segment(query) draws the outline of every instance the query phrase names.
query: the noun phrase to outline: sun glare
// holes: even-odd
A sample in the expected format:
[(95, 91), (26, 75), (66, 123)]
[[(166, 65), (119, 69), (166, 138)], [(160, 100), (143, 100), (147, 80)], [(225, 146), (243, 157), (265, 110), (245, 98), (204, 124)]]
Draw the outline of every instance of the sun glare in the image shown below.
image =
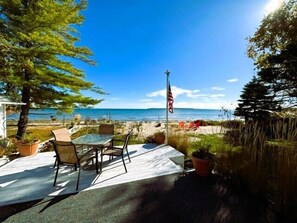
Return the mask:
[(267, 14), (268, 14), (273, 12), (277, 10), (281, 5), (284, 1), (285, 0), (270, 0), (266, 5), (264, 10), (266, 15)]

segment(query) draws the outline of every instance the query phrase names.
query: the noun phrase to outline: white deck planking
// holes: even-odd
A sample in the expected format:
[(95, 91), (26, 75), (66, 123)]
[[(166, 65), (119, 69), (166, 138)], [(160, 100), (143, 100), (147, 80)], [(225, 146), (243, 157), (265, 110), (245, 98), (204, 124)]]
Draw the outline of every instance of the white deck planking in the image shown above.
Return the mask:
[[(0, 206), (40, 199), (48, 197), (76, 192), (76, 186), (77, 172), (71, 167), (64, 168), (59, 170), (56, 187), (52, 187), (56, 170), (53, 166), (55, 160), (54, 156), (54, 152), (43, 152), (31, 157), (24, 157), (16, 159), (1, 167), (0, 168)], [(80, 182), (78, 192), (93, 189), (134, 181), (165, 175), (183, 172), (184, 155), (168, 145), (142, 144), (130, 145), (128, 147), (131, 160), (130, 164), (126, 156), (125, 158), (128, 173), (125, 173), (121, 158), (117, 158), (109, 163), (107, 160), (109, 156), (105, 156), (102, 174), (96, 175), (95, 169), (81, 171)]]

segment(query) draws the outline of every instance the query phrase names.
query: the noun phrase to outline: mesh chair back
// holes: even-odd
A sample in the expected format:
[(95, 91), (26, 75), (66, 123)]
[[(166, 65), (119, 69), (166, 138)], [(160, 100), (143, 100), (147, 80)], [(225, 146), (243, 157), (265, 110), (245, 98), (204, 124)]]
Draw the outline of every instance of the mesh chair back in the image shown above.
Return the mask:
[(77, 164), (78, 162), (78, 158), (75, 146), (72, 142), (59, 141), (53, 140), (51, 142), (53, 143), (54, 147), (58, 160), (60, 163)]
[(114, 135), (114, 124), (100, 124), (99, 129), (99, 134), (107, 134)]
[(127, 149), (129, 140), (132, 132), (132, 130), (130, 130), (126, 136), (125, 139), (123, 146), (123, 150), (126, 149)]
[(69, 132), (67, 128), (60, 128), (62, 129), (52, 130), (52, 132), (54, 135), (55, 140), (60, 141), (64, 141), (69, 142), (71, 141), (71, 137)]

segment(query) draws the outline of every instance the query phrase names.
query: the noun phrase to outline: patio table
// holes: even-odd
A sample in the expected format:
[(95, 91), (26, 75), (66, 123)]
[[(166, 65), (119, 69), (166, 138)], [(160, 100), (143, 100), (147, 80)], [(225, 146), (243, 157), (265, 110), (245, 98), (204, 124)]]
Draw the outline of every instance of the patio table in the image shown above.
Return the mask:
[[(95, 148), (96, 156), (96, 171), (97, 175), (99, 173), (98, 168), (98, 154), (100, 149), (100, 153), (101, 152), (105, 145), (111, 141), (113, 140), (114, 135), (104, 134), (85, 134), (87, 135), (83, 135), (77, 138), (72, 140), (72, 143), (76, 145), (85, 146), (89, 146)], [(100, 165), (100, 172), (102, 172), (102, 165)]]

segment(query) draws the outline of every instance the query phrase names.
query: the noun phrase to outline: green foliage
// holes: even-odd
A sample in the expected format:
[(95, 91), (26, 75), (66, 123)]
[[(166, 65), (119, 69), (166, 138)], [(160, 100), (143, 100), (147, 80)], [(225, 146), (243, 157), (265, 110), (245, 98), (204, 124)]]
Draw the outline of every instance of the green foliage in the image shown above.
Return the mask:
[(193, 153), (192, 151), (192, 156), (196, 157), (195, 158), (208, 160), (213, 162), (215, 160), (215, 156), (214, 154), (210, 152), (211, 144), (201, 144)]
[(91, 65), (96, 63), (88, 58), (93, 54), (88, 48), (78, 45), (79, 37), (76, 27), (82, 24), (83, 18), (81, 11), (85, 9), (87, 5), (85, 0), (78, 1), (72, 0), (66, 0), (62, 1), (54, 0), (32, 1), (28, 0), (20, 1), (9, 1), (1, 0), (0, 3), (0, 75), (0, 94), (8, 95), (14, 99), (22, 100), (26, 105), (22, 107), (22, 113), (19, 123), (18, 137), (22, 136), (27, 123), (28, 110), (33, 107), (40, 108), (52, 107), (64, 111), (69, 112), (76, 106), (85, 107), (99, 103), (101, 100), (90, 97), (83, 96), (82, 91), (86, 90), (101, 94), (104, 92), (92, 83), (85, 80), (85, 73), (80, 69), (75, 67), (70, 61), (74, 59), (83, 61)]
[(267, 57), (274, 55), (285, 49), (288, 44), (297, 42), (297, 32), (296, 28), (297, 16), (297, 4), (296, 0), (287, 0), (282, 4), (281, 8), (265, 17), (261, 22), (259, 27), (253, 36), (248, 39), (249, 41), (248, 54), (250, 58), (254, 59), (258, 67), (262, 67), (265, 68), (268, 62)]
[(228, 121), (224, 121), (222, 124), (223, 127), (228, 128), (234, 129), (238, 129), (245, 124), (244, 123), (242, 120), (226, 120)]
[(234, 182), (240, 183), (241, 186), (247, 188), (250, 192), (271, 202), (271, 206), (279, 212), (285, 215), (288, 219), (297, 220), (297, 216), (295, 211), (297, 204), (297, 194), (296, 190), (297, 184), (297, 176), (296, 172), (297, 166), (297, 153), (296, 148), (297, 138), (292, 137), (291, 131), (295, 135), (297, 131), (297, 119), (291, 120), (284, 119), (276, 121), (272, 119), (267, 122), (249, 122), (239, 128), (234, 135), (230, 134), (225, 136), (225, 139), (232, 143), (236, 141), (239, 146), (236, 150), (222, 150), (217, 152), (217, 171), (221, 174), (227, 176)]
[(185, 156), (189, 156), (189, 139), (186, 135), (182, 134), (170, 134), (168, 137), (168, 145), (172, 146), (174, 148), (185, 155)]
[(267, 83), (271, 90), (276, 96), (275, 98), (286, 107), (293, 107), (297, 105), (297, 81), (296, 77), (297, 63), (297, 43), (293, 43), (286, 46), (286, 48), (275, 55), (270, 56), (267, 58), (268, 62), (268, 66), (266, 68), (262, 68), (258, 74), (261, 79)]
[(197, 149), (198, 148), (202, 148), (206, 146), (204, 145), (210, 145), (210, 148), (209, 148), (211, 152), (215, 153), (225, 147), (228, 146), (224, 141), (223, 137), (221, 135), (217, 134), (208, 134), (204, 135), (203, 134), (196, 136), (196, 140), (189, 143), (189, 152), (191, 153)]
[(9, 145), (10, 144), (10, 140), (6, 138), (2, 139), (0, 139), (0, 156), (1, 158), (4, 154), (5, 156), (6, 150), (6, 149)]
[(297, 28), (296, 30), (297, 22), (297, 0), (289, 0), (283, 2), (282, 7), (278, 10), (265, 17), (262, 21), (254, 36), (249, 38), (248, 54), (255, 62), (259, 71), (258, 75), (261, 80), (265, 82), (266, 85), (279, 103), (281, 103), (283, 107), (296, 107), (297, 103), (297, 81), (296, 77), (297, 63)]
[(271, 111), (275, 111), (279, 109), (278, 103), (274, 99), (271, 95), (268, 87), (267, 87), (255, 77), (248, 83), (244, 87), (242, 93), (240, 96), (242, 98), (239, 100), (238, 106), (235, 110), (234, 115), (237, 116), (244, 117), (246, 121), (250, 119), (258, 120), (265, 119), (269, 118)]
[(35, 143), (40, 140), (36, 138), (31, 134), (25, 134), (21, 137), (22, 138), (18, 140), (17, 143), (22, 144), (26, 144), (30, 145)]
[(0, 140), (0, 158), (4, 156), (5, 155), (9, 157), (11, 155), (16, 152), (17, 149), (15, 145), (12, 141), (13, 140), (7, 139), (9, 138), (5, 138)]

